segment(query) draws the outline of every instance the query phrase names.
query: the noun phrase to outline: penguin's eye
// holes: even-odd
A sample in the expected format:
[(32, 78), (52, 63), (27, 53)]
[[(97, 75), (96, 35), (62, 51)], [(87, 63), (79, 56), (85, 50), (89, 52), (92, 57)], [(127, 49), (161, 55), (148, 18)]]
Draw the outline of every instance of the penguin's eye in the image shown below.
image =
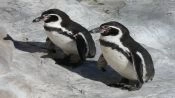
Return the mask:
[(47, 17), (47, 20), (44, 22), (48, 23), (51, 22), (55, 22), (59, 20), (59, 18), (57, 16), (53, 15), (49, 15), (45, 17)]
[(114, 36), (118, 35), (119, 31), (118, 29), (111, 28), (109, 31), (109, 35)]
[(106, 25), (100, 26), (102, 29), (108, 29), (108, 26)]
[(59, 18), (57, 16), (53, 15), (51, 15), (50, 18), (52, 21), (57, 21)]

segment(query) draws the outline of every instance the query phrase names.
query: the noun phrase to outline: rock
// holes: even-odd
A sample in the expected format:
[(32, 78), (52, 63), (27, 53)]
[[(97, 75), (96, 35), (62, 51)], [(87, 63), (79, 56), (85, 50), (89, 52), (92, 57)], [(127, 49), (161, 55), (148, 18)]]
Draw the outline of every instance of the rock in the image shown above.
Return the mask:
[(9, 72), (10, 68), (9, 70), (9, 66), (12, 64), (13, 50), (14, 47), (12, 42), (8, 40), (4, 40), (3, 38), (5, 38), (7, 33), (6, 32), (4, 29), (5, 28), (0, 27), (0, 76), (1, 74), (5, 74), (5, 73)]
[(16, 96), (11, 92), (3, 90), (0, 90), (0, 98), (17, 98), (17, 96)]

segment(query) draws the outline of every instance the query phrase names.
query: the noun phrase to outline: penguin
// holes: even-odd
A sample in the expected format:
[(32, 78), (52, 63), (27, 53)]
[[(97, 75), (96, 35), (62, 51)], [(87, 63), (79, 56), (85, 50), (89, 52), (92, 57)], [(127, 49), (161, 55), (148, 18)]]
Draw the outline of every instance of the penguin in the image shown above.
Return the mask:
[(130, 34), (129, 30), (123, 25), (120, 23), (113, 21), (102, 24), (99, 28), (100, 32), (100, 37), (99, 42), (100, 40), (100, 45), (102, 52), (102, 54), (99, 59), (97, 63), (98, 63), (98, 66), (104, 70), (105, 66), (108, 65), (121, 75), (122, 78), (120, 82), (118, 83), (109, 84), (109, 86), (121, 87), (121, 88), (129, 90), (139, 90), (145, 82), (149, 82), (148, 81), (153, 79), (155, 72), (153, 62), (151, 56), (148, 51), (131, 37)]
[(93, 58), (96, 54), (96, 49), (95, 44), (91, 35), (86, 28), (75, 22), (64, 12), (58, 9), (50, 9), (46, 11), (45, 11), (38, 17), (33, 20), (33, 22), (45, 21), (44, 22), (44, 28), (46, 32), (47, 38), (48, 36), (47, 41), (51, 41), (54, 45), (58, 47), (64, 52), (65, 56), (65, 58), (69, 58), (70, 62), (71, 63), (75, 63), (82, 62), (86, 60), (86, 58)]

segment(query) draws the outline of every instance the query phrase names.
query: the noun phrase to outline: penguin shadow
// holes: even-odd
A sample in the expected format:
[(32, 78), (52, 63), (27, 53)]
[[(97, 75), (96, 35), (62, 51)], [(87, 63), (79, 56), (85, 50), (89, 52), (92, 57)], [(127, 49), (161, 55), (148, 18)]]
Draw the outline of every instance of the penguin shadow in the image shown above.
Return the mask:
[(43, 42), (26, 42), (14, 40), (11, 36), (7, 34), (7, 36), (2, 39), (7, 40), (11, 40), (13, 43), (15, 48), (22, 51), (33, 53), (38, 52), (47, 53), (47, 49), (45, 47), (45, 43)]
[(96, 81), (101, 82), (107, 85), (112, 84), (118, 83), (120, 81), (121, 77), (120, 75), (109, 66), (106, 66), (106, 71), (104, 71), (100, 70), (97, 66), (97, 61), (92, 60), (88, 60), (86, 61), (77, 67), (74, 68), (62, 66), (64, 67), (71, 71), (76, 73), (85, 78)]
[[(109, 66), (106, 66), (106, 71), (103, 71), (98, 68), (96, 64), (97, 64), (97, 61), (91, 60), (87, 60), (84, 62), (80, 64), (75, 66), (71, 66), (68, 64), (63, 63), (57, 59), (55, 59), (49, 56), (46, 56), (46, 58), (50, 58), (54, 60), (58, 65), (63, 67), (72, 72), (76, 73), (85, 78), (92, 80), (101, 82), (107, 85), (113, 83), (118, 83), (121, 78), (121, 76)], [(37, 52), (48, 53), (45, 43), (46, 42), (28, 42), (18, 41), (14, 40), (11, 36), (7, 35), (4, 39), (5, 40), (11, 40), (14, 44), (15, 48), (22, 51), (33, 53)], [(43, 56), (45, 56), (44, 54)]]

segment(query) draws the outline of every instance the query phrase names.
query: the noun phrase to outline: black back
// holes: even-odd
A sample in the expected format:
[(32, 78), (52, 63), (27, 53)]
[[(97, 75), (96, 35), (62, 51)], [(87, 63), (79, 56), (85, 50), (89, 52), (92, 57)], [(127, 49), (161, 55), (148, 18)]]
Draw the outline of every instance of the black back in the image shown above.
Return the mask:
[(70, 23), (66, 28), (71, 31), (73, 31), (74, 34), (81, 32), (84, 36), (86, 39), (88, 43), (89, 52), (88, 57), (91, 58), (95, 56), (96, 52), (95, 42), (94, 41), (89, 31), (85, 28), (79, 24), (73, 21), (70, 22)]
[(127, 39), (123, 38), (121, 39), (125, 47), (126, 45), (130, 50), (131, 51), (136, 52), (134, 53), (139, 52), (142, 54), (142, 55), (145, 62), (146, 66), (147, 73), (146, 76), (152, 78), (154, 76), (155, 72), (153, 65), (154, 65), (152, 60), (151, 56), (147, 50), (137, 42), (130, 37), (130, 38), (126, 40)]

